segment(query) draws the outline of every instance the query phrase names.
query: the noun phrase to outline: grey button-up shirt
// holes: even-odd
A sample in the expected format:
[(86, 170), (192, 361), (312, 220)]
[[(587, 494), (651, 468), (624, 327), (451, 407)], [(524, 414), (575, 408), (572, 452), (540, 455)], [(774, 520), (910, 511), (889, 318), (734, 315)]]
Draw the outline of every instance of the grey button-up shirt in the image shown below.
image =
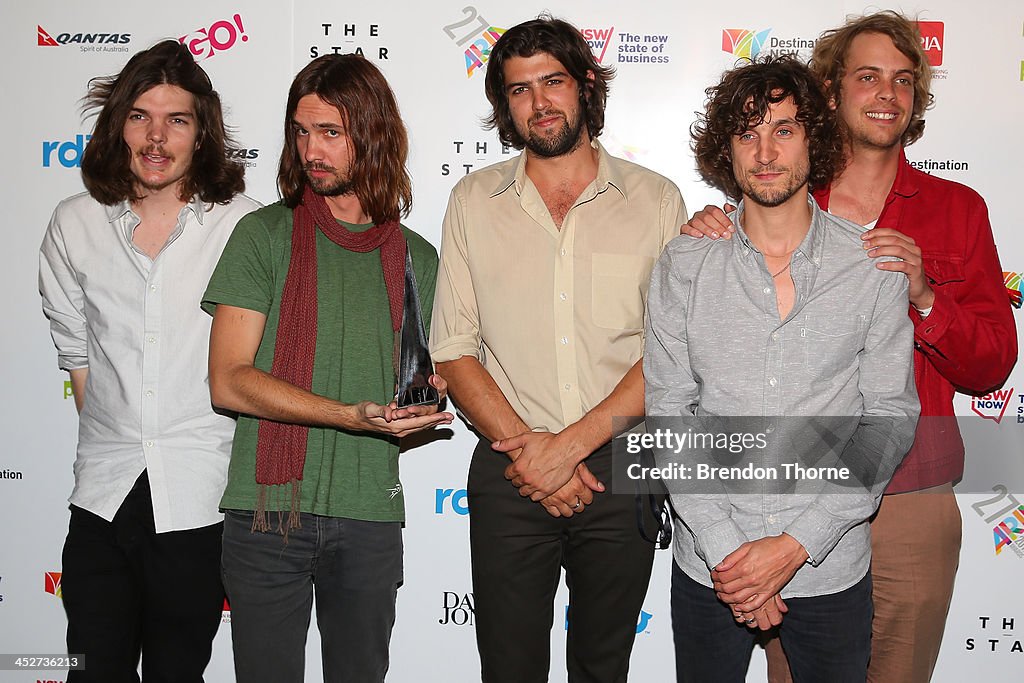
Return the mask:
[[(813, 214), (810, 229), (790, 260), (796, 300), (786, 319), (779, 319), (774, 283), (762, 256), (740, 227), (743, 203), (731, 218), (738, 227), (735, 238), (725, 242), (679, 236), (668, 245), (653, 271), (649, 294), (644, 367), (647, 415), (692, 417), (739, 416), (759, 418), (769, 446), (747, 452), (756, 465), (777, 465), (781, 462), (815, 462), (819, 454), (791, 452), (797, 442), (812, 450), (824, 442), (798, 438), (774, 439), (771, 431), (805, 431), (810, 421), (793, 420), (801, 416), (848, 416), (826, 440), (845, 463), (882, 463), (883, 474), (864, 486), (836, 487), (818, 482), (786, 494), (777, 482), (715, 482), (672, 493), (672, 504), (683, 523), (676, 522), (674, 558), (689, 577), (711, 587), (710, 570), (744, 542), (787, 532), (802, 544), (811, 557), (782, 591), (783, 598), (830, 594), (852, 586), (866, 574), (870, 560), (869, 516), (873, 513), (890, 474), (911, 444), (919, 406), (914, 386), (912, 362), (913, 332), (908, 313), (907, 280), (902, 273), (879, 270), (865, 254), (859, 237), (864, 228), (823, 212), (809, 199)], [(656, 453), (660, 464), (686, 457), (666, 451)]]

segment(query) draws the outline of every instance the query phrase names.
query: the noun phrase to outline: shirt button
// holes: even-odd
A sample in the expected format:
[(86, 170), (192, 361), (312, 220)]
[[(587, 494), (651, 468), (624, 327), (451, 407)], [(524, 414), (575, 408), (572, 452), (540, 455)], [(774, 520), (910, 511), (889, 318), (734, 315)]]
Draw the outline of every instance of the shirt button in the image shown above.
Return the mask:
[(771, 289), (770, 287), (766, 287), (763, 289), (763, 293), (767, 294), (771, 293)]
[(769, 434), (774, 432), (774, 425), (768, 425), (765, 431)]
[(776, 516), (774, 515), (768, 515), (766, 519), (769, 524), (774, 524), (777, 520)]
[(567, 337), (563, 336), (560, 341), (563, 345), (567, 345), (569, 340), (568, 339)]
[(773, 332), (771, 335), (771, 339), (774, 341), (777, 341), (779, 336), (777, 332)]
[(148, 343), (152, 344), (156, 343), (156, 338), (152, 336), (150, 336), (147, 340)]
[(151, 448), (154, 446), (154, 442), (152, 441), (146, 441), (145, 445), (147, 448)]
[(769, 379), (769, 385), (773, 387), (777, 385), (777, 381), (775, 377)]
[(151, 390), (147, 390), (144, 394), (148, 397), (152, 397), (154, 394), (155, 393)]
[(561, 301), (566, 301), (567, 299), (567, 294), (564, 292), (563, 292), (559, 294), (559, 297)]
[(560, 254), (561, 256), (565, 256), (567, 253), (566, 249), (562, 248), (561, 250), (560, 248)]
[(567, 391), (569, 391), (571, 387), (571, 385), (567, 383), (567, 384), (564, 385), (564, 389)]
[(151, 284), (150, 286), (150, 290), (152, 291), (156, 291), (157, 290), (157, 286), (155, 284)]

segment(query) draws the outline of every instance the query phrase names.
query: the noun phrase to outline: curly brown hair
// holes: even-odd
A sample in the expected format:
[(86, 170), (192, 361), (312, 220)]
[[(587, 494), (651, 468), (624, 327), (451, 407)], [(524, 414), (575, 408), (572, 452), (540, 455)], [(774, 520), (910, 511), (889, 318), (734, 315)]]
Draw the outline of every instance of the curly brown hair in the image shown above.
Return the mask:
[(187, 201), (194, 196), (207, 203), (225, 203), (244, 190), (244, 166), (227, 159), (227, 148), (234, 144), (225, 126), (220, 99), (205, 71), (196, 64), (188, 48), (175, 40), (165, 40), (133, 56), (118, 75), (91, 79), (83, 108), (87, 114), (98, 110), (94, 131), (83, 155), (81, 169), (84, 185), (94, 199), (102, 204), (113, 205), (123, 201), (139, 201), (136, 180), (130, 168), (131, 154), (123, 140), (123, 128), (136, 99), (157, 85), (174, 85), (192, 94), (198, 131), (197, 145), (180, 187), (180, 200)]
[(792, 97), (797, 108), (796, 120), (803, 126), (808, 141), (810, 173), (807, 182), (812, 190), (828, 184), (843, 163), (843, 148), (834, 111), (829, 105), (819, 81), (807, 67), (790, 54), (750, 62), (726, 72), (720, 84), (707, 88), (706, 113), (697, 112), (697, 120), (691, 127), (692, 146), (700, 175), (709, 184), (721, 190), (731, 199), (740, 199), (742, 192), (734, 176), (731, 152), (732, 138), (763, 122), (771, 106)]
[(284, 143), (279, 164), (278, 183), (285, 204), (293, 208), (300, 203), (307, 179), (298, 150), (293, 120), (299, 101), (304, 97), (312, 94), (338, 109), (352, 144), (354, 156), (350, 170), (354, 193), (359, 200), (363, 210), (376, 224), (396, 219), (409, 213), (412, 202), (411, 180), (406, 167), (408, 152), (408, 137), (393, 91), (378, 68), (360, 54), (326, 54), (310, 62), (296, 76), (289, 90), (284, 123)]
[(492, 114), (483, 121), (486, 129), (497, 129), (501, 142), (520, 150), (524, 148), (526, 142), (515, 128), (505, 90), (504, 65), (506, 60), (513, 57), (530, 57), (539, 53), (549, 54), (561, 63), (580, 88), (581, 108), (591, 140), (599, 137), (603, 129), (609, 85), (615, 74), (614, 69), (599, 64), (579, 30), (567, 22), (544, 15), (522, 23), (509, 29), (500, 37), (491, 50), (485, 77), (485, 93), (492, 107)]
[(901, 139), (903, 146), (910, 145), (922, 136), (925, 128), (924, 112), (933, 106), (934, 98), (930, 91), (931, 77), (931, 68), (924, 50), (917, 23), (894, 11), (888, 10), (851, 19), (842, 27), (824, 32), (815, 45), (810, 62), (811, 68), (826, 87), (836, 106), (841, 102), (841, 81), (845, 73), (846, 56), (854, 38), (863, 33), (875, 33), (888, 36), (898, 50), (913, 63), (914, 86), (914, 105), (911, 120)]

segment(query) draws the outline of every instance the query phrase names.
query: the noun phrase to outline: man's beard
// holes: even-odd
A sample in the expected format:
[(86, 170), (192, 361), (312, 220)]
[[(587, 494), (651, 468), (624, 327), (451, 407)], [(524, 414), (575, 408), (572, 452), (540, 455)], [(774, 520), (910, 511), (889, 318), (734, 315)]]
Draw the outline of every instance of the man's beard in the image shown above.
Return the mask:
[[(743, 194), (756, 204), (766, 207), (777, 207), (789, 200), (806, 184), (810, 169), (806, 166), (797, 166), (791, 169), (769, 167), (754, 169), (748, 174), (737, 180)], [(757, 185), (748, 178), (755, 173), (762, 173), (767, 172), (776, 173), (790, 171), (789, 183), (780, 187), (769, 187)]]
[[(317, 164), (307, 164), (303, 169), (310, 187), (315, 194), (327, 197), (333, 197), (349, 194), (355, 189), (350, 175), (346, 177), (339, 177), (335, 168)], [(333, 177), (321, 178), (315, 178), (310, 175), (310, 170), (325, 171), (333, 173)]]
[[(568, 117), (563, 115), (563, 123), (561, 127), (552, 137), (543, 137), (533, 132), (532, 128), (528, 128), (528, 133), (525, 137), (525, 147), (538, 156), (551, 158), (565, 155), (573, 151), (579, 146), (584, 123), (582, 115), (579, 115), (571, 126)], [(533, 117), (539, 119), (548, 117), (557, 112), (550, 112)]]

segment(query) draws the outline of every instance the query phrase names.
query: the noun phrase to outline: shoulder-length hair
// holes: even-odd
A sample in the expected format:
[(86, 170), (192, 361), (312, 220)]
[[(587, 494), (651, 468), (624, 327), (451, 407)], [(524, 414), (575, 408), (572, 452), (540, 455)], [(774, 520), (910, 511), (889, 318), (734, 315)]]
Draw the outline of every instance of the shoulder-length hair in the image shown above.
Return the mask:
[(493, 46), (488, 61), (485, 78), (485, 91), (493, 112), (483, 121), (486, 129), (497, 129), (501, 142), (521, 150), (526, 142), (516, 129), (511, 114), (505, 89), (504, 66), (508, 59), (514, 57), (529, 57), (539, 53), (549, 54), (563, 65), (578, 85), (582, 109), (590, 138), (597, 139), (603, 130), (606, 104), (610, 81), (615, 77), (614, 68), (600, 65), (579, 30), (564, 21), (543, 15), (536, 19), (522, 23), (506, 31)]
[(412, 205), (411, 179), (406, 168), (408, 152), (408, 137), (394, 94), (382, 73), (368, 60), (358, 54), (326, 54), (312, 61), (297, 74), (291, 86), (287, 102), (284, 126), (284, 141), (278, 173), (278, 185), (286, 206), (294, 207), (300, 203), (306, 182), (303, 159), (299, 156), (293, 119), (299, 102), (306, 95), (314, 95), (338, 109), (353, 149), (353, 158), (350, 170), (353, 190), (363, 210), (377, 224), (407, 215)]
[(123, 141), (123, 127), (134, 104), (141, 95), (157, 85), (174, 85), (192, 94), (197, 126), (197, 145), (190, 164), (182, 180), (179, 199), (189, 201), (194, 195), (206, 203), (225, 203), (244, 190), (244, 167), (227, 159), (227, 149), (233, 142), (224, 124), (220, 98), (204, 70), (197, 65), (186, 47), (175, 40), (165, 40), (133, 56), (119, 74), (91, 79), (83, 108), (87, 113), (98, 110), (94, 131), (83, 155), (81, 170), (84, 184), (93, 198), (105, 205), (141, 199), (130, 165), (131, 153)]
[(692, 146), (700, 175), (709, 184), (721, 190), (730, 198), (739, 199), (742, 193), (734, 175), (731, 153), (732, 138), (759, 124), (765, 119), (771, 105), (792, 97), (797, 108), (796, 120), (802, 125), (808, 141), (809, 161), (808, 185), (811, 190), (826, 186), (843, 164), (843, 146), (835, 115), (817, 78), (808, 68), (794, 57), (787, 55), (751, 62), (727, 72), (719, 85), (707, 88), (706, 113), (697, 113), (698, 118), (691, 128)]
[(898, 50), (910, 60), (913, 66), (914, 86), (914, 103), (911, 120), (901, 139), (903, 146), (910, 145), (922, 136), (925, 128), (924, 112), (933, 106), (933, 96), (930, 89), (932, 71), (922, 44), (917, 23), (893, 11), (888, 10), (850, 20), (842, 27), (825, 32), (816, 43), (810, 62), (810, 67), (827, 86), (829, 94), (837, 106), (841, 100), (841, 81), (845, 73), (846, 56), (854, 39), (862, 33), (875, 33), (888, 36)]

